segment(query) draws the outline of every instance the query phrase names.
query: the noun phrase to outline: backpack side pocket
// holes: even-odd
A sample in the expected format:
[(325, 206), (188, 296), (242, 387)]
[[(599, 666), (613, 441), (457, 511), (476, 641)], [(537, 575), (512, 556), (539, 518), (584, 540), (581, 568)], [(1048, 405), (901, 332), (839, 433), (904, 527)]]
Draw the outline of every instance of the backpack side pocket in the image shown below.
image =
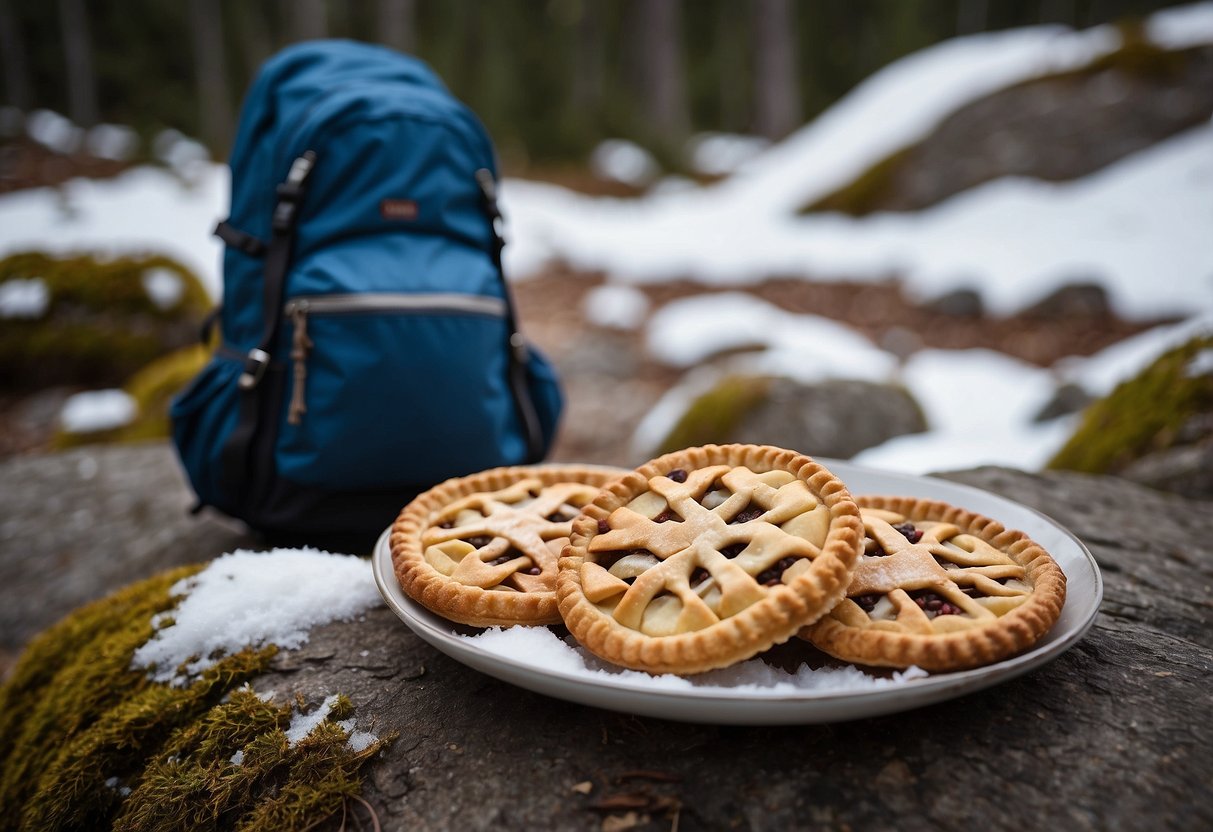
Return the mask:
[(242, 370), (242, 363), (235, 358), (217, 355), (210, 361), (187, 387), (171, 402), (170, 411), (173, 440), (183, 467), (201, 504), (214, 506), (228, 513), (234, 513), (233, 496), (222, 494), (219, 478), (222, 469), (220, 455), (226, 438), (236, 425), (239, 407), (238, 378)]

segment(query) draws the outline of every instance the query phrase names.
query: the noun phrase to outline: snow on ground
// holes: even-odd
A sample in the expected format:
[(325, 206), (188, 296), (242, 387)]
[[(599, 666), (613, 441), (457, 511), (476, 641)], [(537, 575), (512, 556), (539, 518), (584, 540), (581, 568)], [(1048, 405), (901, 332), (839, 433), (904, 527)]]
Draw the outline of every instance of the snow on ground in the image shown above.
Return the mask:
[(734, 284), (761, 280), (773, 274), (876, 280), (901, 275), (911, 293), (928, 298), (962, 286), (977, 288), (993, 313), (1011, 313), (1034, 302), (1062, 283), (1091, 280), (1105, 285), (1115, 310), (1129, 319), (1191, 313), (1193, 308), (1213, 311), (1213, 247), (1208, 244), (1213, 218), (1213, 124), (1191, 130), (1077, 181), (1058, 183), (1008, 178), (984, 184), (923, 211), (853, 218), (838, 214), (768, 215), (757, 201), (739, 202), (721, 186), (633, 201), (586, 197), (543, 183), (508, 181), (502, 191), (513, 235), (506, 252), (511, 274), (526, 274), (550, 258), (560, 258), (581, 269), (606, 271), (615, 280), (642, 283), (689, 275), (705, 283)]
[[(739, 293), (719, 293), (673, 301), (649, 319), (647, 342), (650, 353), (676, 366), (695, 367), (646, 414), (633, 435), (632, 456), (646, 459), (661, 443), (690, 404), (728, 375), (783, 375), (808, 383), (828, 378), (846, 378), (903, 384), (922, 406), (929, 432), (899, 437), (859, 453), (853, 461), (873, 467), (916, 474), (990, 464), (1033, 470), (1042, 468), (1074, 431), (1078, 416), (1035, 422), (1061, 382), (1075, 383), (1093, 396), (1105, 396), (1115, 385), (1137, 374), (1160, 354), (1199, 335), (1213, 335), (1213, 313), (1144, 332), (1089, 357), (1066, 359), (1055, 368), (1040, 368), (990, 350), (921, 350), (910, 355), (904, 364), (845, 325), (813, 316), (784, 312), (759, 299)], [(704, 364), (712, 356), (741, 345), (755, 350)], [(796, 449), (813, 455), (812, 447)]]
[[(640, 325), (647, 307), (629, 284), (690, 277), (708, 284), (740, 284), (774, 275), (875, 281), (900, 275), (911, 292), (927, 298), (961, 286), (977, 288), (994, 313), (1015, 311), (1067, 282), (1096, 280), (1106, 286), (1116, 311), (1126, 317), (1213, 315), (1213, 124), (1202, 125), (1079, 180), (1057, 184), (1011, 178), (987, 183), (921, 212), (854, 218), (825, 214), (798, 217), (794, 211), (927, 132), (955, 108), (1013, 83), (1082, 65), (1118, 47), (1119, 32), (1110, 25), (1079, 32), (1048, 26), (970, 36), (940, 44), (887, 66), (791, 138), (743, 161), (734, 156), (735, 174), (711, 188), (670, 182), (637, 201), (589, 197), (546, 184), (510, 179), (501, 190), (508, 222), (507, 271), (523, 278), (553, 257), (612, 277), (592, 295), (590, 318), (624, 330)], [(110, 181), (75, 180), (61, 188), (26, 191), (0, 197), (0, 255), (27, 248), (113, 252), (160, 251), (183, 260), (218, 297), (221, 246), (209, 233), (225, 212), (229, 188), (227, 168), (201, 161), (197, 144), (167, 133), (155, 149), (176, 171), (140, 167)], [(1189, 331), (1178, 329), (1137, 338), (1086, 361), (1064, 362), (1051, 374), (989, 355), (927, 353), (911, 360), (903, 374), (913, 393), (946, 388), (949, 374), (962, 374), (985, 392), (940, 413), (930, 435), (904, 438), (866, 453), (863, 461), (915, 470), (990, 461), (1033, 467), (1059, 442), (1066, 420), (1035, 427), (1023, 419), (1040, 402), (1046, 379), (1080, 377), (1093, 393), (1101, 393), (1157, 355), (1163, 340)], [(723, 303), (709, 298), (658, 311), (648, 326), (647, 341), (656, 356), (689, 367), (730, 339), (734, 347), (763, 346), (763, 353), (738, 357), (736, 367), (806, 376), (892, 377), (893, 358), (832, 323), (784, 313), (738, 294)], [(1158, 12), (1148, 20), (1147, 36), (1172, 49), (1213, 42), (1213, 2)], [(711, 385), (718, 370), (700, 368), (655, 409), (636, 434), (642, 445), (672, 419), (679, 399)], [(19, 284), (0, 306), (12, 315), (38, 307), (34, 292)], [(619, 144), (612, 160), (624, 174), (639, 174), (638, 155)], [(43, 117), (47, 141), (66, 133), (62, 124)], [(987, 404), (999, 397), (1010, 405), (992, 410)]]
[(67, 399), (59, 415), (60, 427), (67, 433), (82, 434), (116, 429), (132, 422), (138, 414), (138, 404), (128, 393), (119, 389), (106, 389), (77, 393)]
[(382, 602), (367, 561), (351, 556), (333, 555), (313, 549), (277, 549), (263, 554), (242, 550), (219, 557), (199, 573), (172, 586), (172, 595), (183, 597), (175, 610), (165, 616), (173, 622), (157, 630), (150, 640), (134, 653), (132, 669), (145, 669), (154, 680), (182, 686), (226, 656), (248, 647), (262, 647), (273, 643), (283, 649), (294, 649), (307, 642), (309, 629), (336, 620), (348, 620)]

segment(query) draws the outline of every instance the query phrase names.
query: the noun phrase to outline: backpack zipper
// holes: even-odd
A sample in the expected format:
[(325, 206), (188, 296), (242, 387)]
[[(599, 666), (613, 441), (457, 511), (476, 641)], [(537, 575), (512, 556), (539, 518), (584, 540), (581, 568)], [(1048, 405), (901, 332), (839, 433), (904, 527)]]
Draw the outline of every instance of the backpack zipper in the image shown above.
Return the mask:
[(332, 314), (387, 312), (454, 313), (503, 318), (507, 315), (507, 305), (503, 298), (451, 293), (417, 294), (395, 293), (364, 293), (360, 294), (338, 294), (295, 298), (285, 304), (284, 311), (293, 321), (293, 332), (290, 356), (293, 367), (293, 384), (287, 419), (289, 425), (299, 425), (307, 409), (305, 397), (308, 353), (314, 344), (307, 331), (308, 317), (312, 313)]

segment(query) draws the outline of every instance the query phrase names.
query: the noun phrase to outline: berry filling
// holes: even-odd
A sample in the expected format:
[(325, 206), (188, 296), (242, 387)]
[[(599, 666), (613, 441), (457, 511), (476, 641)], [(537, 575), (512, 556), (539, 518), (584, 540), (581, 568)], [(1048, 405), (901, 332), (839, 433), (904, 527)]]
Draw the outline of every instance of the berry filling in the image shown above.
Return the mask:
[(781, 559), (771, 567), (758, 574), (755, 579), (760, 584), (766, 586), (778, 585), (781, 581), (783, 572), (791, 566), (797, 561), (796, 557), (789, 556)]
[(471, 537), (466, 539), (466, 542), (479, 549), (487, 545), (491, 542), (492, 538), (484, 535)]
[(730, 559), (737, 557), (745, 548), (747, 544), (743, 543), (737, 543), (725, 547), (720, 550), (721, 554)]
[(871, 537), (865, 539), (865, 549), (864, 554), (873, 557), (887, 557), (889, 553), (885, 551), (881, 545)]
[(852, 597), (851, 600), (859, 606), (860, 608), (869, 613), (873, 611), (876, 605), (883, 596), (878, 593), (874, 594), (869, 594)]
[(671, 521), (680, 520), (676, 514), (672, 510), (667, 509), (653, 518), (653, 522), (658, 523), (663, 523)]
[(907, 521), (892, 527), (900, 533), (912, 544), (919, 542), (923, 536), (923, 532), (915, 527), (913, 524)]
[(696, 567), (691, 574), (689, 581), (692, 586), (696, 585), (707, 579), (711, 574), (705, 569), (701, 567)]
[(598, 534), (605, 534), (610, 531), (610, 527), (606, 519), (600, 519), (598, 522)]
[(560, 523), (571, 521), (574, 517), (574, 516), (562, 511), (556, 511), (546, 517), (549, 522)]
[(666, 475), (669, 479), (677, 483), (682, 483), (686, 481), (688, 475), (686, 471), (682, 469), (674, 469)]
[(922, 591), (911, 595), (916, 604), (925, 612), (934, 616), (951, 615), (959, 615), (963, 613), (962, 609), (935, 593), (927, 591)]
[(765, 512), (760, 506), (749, 504), (730, 521), (730, 524), (739, 524), (749, 522), (757, 519), (762, 516)]

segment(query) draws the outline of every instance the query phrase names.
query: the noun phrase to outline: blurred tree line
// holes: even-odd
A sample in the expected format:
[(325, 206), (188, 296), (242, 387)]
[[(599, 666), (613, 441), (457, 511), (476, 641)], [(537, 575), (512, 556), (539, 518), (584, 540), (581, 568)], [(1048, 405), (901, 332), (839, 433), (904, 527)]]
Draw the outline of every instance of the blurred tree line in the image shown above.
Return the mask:
[(1078, 28), (1143, 15), (1170, 3), (1142, 0), (632, 0), (52, 0), (0, 0), (0, 70), (4, 103), (26, 111), (49, 107), (85, 127), (101, 121), (130, 125), (145, 135), (168, 126), (202, 139), (221, 158), (229, 146), (241, 98), (261, 62), (287, 43), (315, 37), (344, 37), (380, 43), (421, 56), (483, 118), (508, 163), (513, 168), (581, 160), (605, 137), (628, 137), (670, 156), (693, 131), (745, 132), (779, 138), (819, 112), (882, 65), (954, 35), (1040, 23), (1060, 23)]

